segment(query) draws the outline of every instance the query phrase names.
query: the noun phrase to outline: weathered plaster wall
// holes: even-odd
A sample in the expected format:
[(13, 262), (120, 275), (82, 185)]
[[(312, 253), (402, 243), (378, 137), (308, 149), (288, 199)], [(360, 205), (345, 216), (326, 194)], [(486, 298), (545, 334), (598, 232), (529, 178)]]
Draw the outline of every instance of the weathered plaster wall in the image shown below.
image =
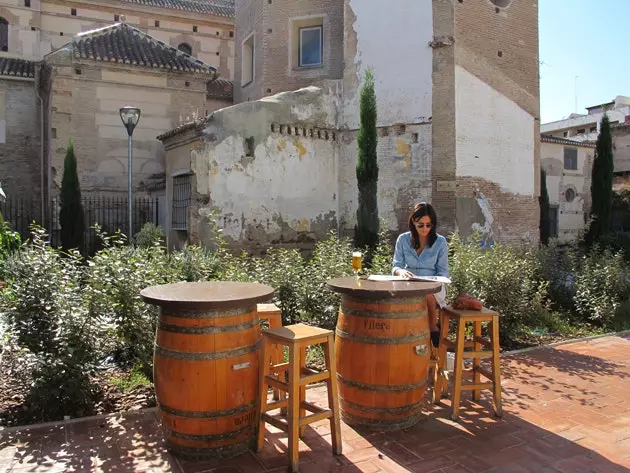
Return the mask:
[[(433, 35), (432, 3), (428, 1), (402, 0), (391, 2), (385, 7), (381, 0), (345, 0), (345, 30), (344, 113), (341, 125), (353, 129), (359, 128), (359, 103), (361, 82), (367, 69), (373, 68), (378, 108), (378, 125), (387, 126), (397, 123), (414, 124), (427, 122), (432, 114), (432, 50), (429, 45)], [(378, 14), (383, 8), (387, 9), (386, 13)]]
[[(580, 234), (585, 228), (585, 217), (590, 211), (590, 188), (594, 149), (585, 147), (576, 147), (578, 151), (577, 170), (570, 170), (564, 169), (564, 151), (565, 145), (555, 143), (541, 142), (541, 166), (546, 171), (548, 192), (550, 205), (557, 207), (558, 217), (557, 230), (559, 242), (565, 243), (577, 240)], [(572, 189), (575, 193), (575, 199), (571, 202), (567, 201), (566, 196), (567, 189)]]
[[(431, 148), (431, 124), (426, 125), (409, 125), (405, 127), (381, 127), (378, 131), (379, 136), (377, 149), (379, 169), (378, 190), (378, 203), (379, 217), (385, 221), (389, 230), (396, 232), (406, 228), (408, 215), (412, 204), (421, 201), (430, 201), (432, 185), (431, 180), (432, 171)], [(355, 223), (358, 204), (358, 192), (356, 174), (356, 167), (358, 151), (357, 132), (343, 132), (340, 149), (339, 168), (340, 224), (345, 234), (352, 235)]]
[(326, 90), (313, 87), (270, 97), (259, 101), (244, 103), (215, 112), (205, 123), (200, 149), (191, 151), (192, 169), (196, 176), (196, 191), (200, 203), (206, 195), (206, 204), (201, 203), (193, 216), (193, 233), (197, 233), (202, 243), (208, 235), (203, 228), (209, 215), (216, 211), (224, 234), (234, 247), (245, 246), (251, 249), (265, 249), (269, 244), (312, 247), (313, 242), (324, 237), (329, 230), (337, 229), (339, 198), (337, 173), (338, 165), (338, 134), (331, 129), (337, 117), (340, 98), (336, 93), (336, 83)]
[(528, 196), (534, 195), (534, 121), (533, 117), (508, 98), (462, 68), (458, 66), (455, 69), (456, 93), (456, 131), (457, 177), (481, 177), (497, 184), (506, 192)]

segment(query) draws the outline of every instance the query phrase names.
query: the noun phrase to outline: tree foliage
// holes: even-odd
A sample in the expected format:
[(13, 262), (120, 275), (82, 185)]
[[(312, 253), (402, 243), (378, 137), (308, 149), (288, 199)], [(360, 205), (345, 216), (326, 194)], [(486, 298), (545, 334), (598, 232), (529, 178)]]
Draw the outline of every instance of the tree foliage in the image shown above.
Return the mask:
[(550, 219), (549, 198), (546, 181), (546, 174), (545, 170), (541, 168), (540, 172), (541, 188), (539, 200), (540, 212), (540, 242), (544, 245), (548, 245), (551, 231), (550, 224)]
[(357, 247), (374, 247), (378, 244), (379, 223), (377, 197), (377, 186), (379, 170), (377, 160), (377, 112), (376, 97), (374, 89), (374, 78), (371, 70), (367, 70), (364, 83), (361, 91), (360, 104), (360, 127), (358, 135), (358, 159), (356, 169), (356, 174), (358, 186), (358, 197), (357, 224), (355, 228), (355, 243)]
[(595, 157), (592, 170), (591, 193), (592, 205), (590, 214), (591, 220), (585, 239), (587, 246), (590, 247), (602, 239), (602, 237), (609, 233), (611, 228), (611, 222), (613, 198), (612, 184), (614, 167), (613, 154), (612, 137), (609, 117), (605, 114), (601, 121), (600, 132), (596, 146)]
[(77, 161), (72, 141), (70, 140), (64, 161), (64, 168), (61, 186), (60, 203), (60, 213), (59, 217), (61, 229), (61, 240), (63, 248), (67, 250), (74, 249), (80, 249), (83, 244), (83, 239), (85, 227), (84, 212), (81, 200), (81, 193), (77, 169)]

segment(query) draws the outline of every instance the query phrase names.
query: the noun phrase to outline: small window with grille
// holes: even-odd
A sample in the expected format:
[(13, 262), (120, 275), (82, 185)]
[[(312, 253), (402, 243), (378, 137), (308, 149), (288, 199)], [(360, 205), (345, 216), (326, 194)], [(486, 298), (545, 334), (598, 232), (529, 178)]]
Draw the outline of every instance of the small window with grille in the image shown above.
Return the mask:
[(173, 176), (172, 219), (172, 230), (187, 231), (188, 229), (188, 209), (191, 199), (191, 173)]

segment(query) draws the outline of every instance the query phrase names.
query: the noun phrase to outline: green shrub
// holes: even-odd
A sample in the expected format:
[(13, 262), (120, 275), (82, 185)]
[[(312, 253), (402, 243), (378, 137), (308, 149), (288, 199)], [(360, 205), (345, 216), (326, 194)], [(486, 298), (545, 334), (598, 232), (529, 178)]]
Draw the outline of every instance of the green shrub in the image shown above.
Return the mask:
[(304, 303), (302, 317), (308, 323), (330, 329), (336, 326), (341, 296), (328, 287), (327, 281), (334, 278), (353, 275), (351, 263), (352, 251), (351, 241), (347, 238), (339, 238), (335, 232), (330, 232), (327, 239), (318, 243), (315, 248), (312, 256), (306, 265), (303, 275), (304, 285)]
[(583, 320), (593, 322), (600, 326), (606, 327), (611, 325), (617, 312), (630, 295), (630, 286), (627, 279), (629, 272), (624, 260), (622, 252), (614, 253), (607, 249), (602, 250), (595, 245), (588, 254), (575, 257), (573, 285), (575, 289), (575, 294), (574, 298), (576, 311)]
[(77, 251), (65, 254), (46, 245), (46, 234), (42, 229), (34, 228), (31, 243), (9, 257), (5, 266), (8, 286), (1, 294), (5, 322), (17, 345), (30, 355), (31, 366), (25, 366), (24, 370), (31, 373), (32, 381), (25, 405), (34, 410), (32, 414), (42, 421), (62, 419), (64, 415), (82, 416), (92, 413), (98, 390), (92, 379), (105, 332), (105, 324), (101, 313), (89, 311), (83, 284), (85, 267)]
[(547, 282), (540, 279), (538, 275), (538, 261), (536, 250), (531, 248), (517, 248), (498, 244), (485, 248), (481, 248), (480, 241), (476, 236), (467, 243), (456, 234), (450, 240), (450, 272), (453, 283), (449, 288), (448, 295), (450, 299), (462, 292), (466, 292), (479, 299), (486, 307), (496, 310), (502, 314), (501, 327), (502, 340), (508, 341), (518, 335), (525, 326), (536, 326), (549, 310), (547, 298)]
[(21, 237), (19, 233), (12, 230), (10, 225), (2, 219), (0, 214), (0, 280), (5, 280), (5, 272), (4, 268), (6, 260), (11, 254), (19, 249), (21, 245)]
[(157, 226), (150, 222), (148, 222), (143, 225), (141, 229), (135, 236), (135, 242), (137, 246), (147, 248), (156, 245), (163, 245), (165, 242), (165, 237), (163, 229), (161, 227)]
[(117, 360), (132, 364), (139, 363), (142, 372), (151, 379), (153, 348), (158, 310), (156, 306), (144, 303), (140, 296), (141, 290), (149, 286), (181, 281), (178, 265), (173, 265), (165, 248), (158, 245), (147, 247), (133, 247), (126, 244), (122, 234), (117, 233), (109, 237), (101, 235), (104, 247), (89, 262), (86, 280), (86, 296), (88, 300), (90, 313), (98, 314), (111, 322), (110, 336), (111, 348), (117, 352)]

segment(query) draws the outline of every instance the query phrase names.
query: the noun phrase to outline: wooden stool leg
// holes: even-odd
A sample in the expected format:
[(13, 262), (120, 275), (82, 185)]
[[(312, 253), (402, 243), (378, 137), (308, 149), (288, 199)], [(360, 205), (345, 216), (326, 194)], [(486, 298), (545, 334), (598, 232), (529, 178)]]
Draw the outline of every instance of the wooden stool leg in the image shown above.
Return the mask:
[[(477, 341), (481, 336), (482, 326), (480, 321), (474, 321), (474, 351), (479, 353), (482, 349), (482, 345)], [(473, 357), (473, 383), (477, 385), (481, 384), (481, 375), (479, 371), (481, 360), (479, 357)], [(474, 401), (479, 401), (481, 393), (481, 389), (474, 389), (472, 393), (472, 397)]]
[(452, 400), (452, 420), (457, 420), (458, 418), (459, 405), (461, 396), (461, 392), (464, 362), (463, 357), (465, 342), (465, 334), (466, 324), (463, 318), (460, 318), (457, 329), (456, 349), (455, 356), (455, 376)]
[(263, 449), (264, 445), (265, 423), (263, 419), (263, 414), (265, 410), (267, 402), (268, 386), (266, 381), (266, 377), (269, 373), (269, 365), (267, 362), (268, 347), (265, 339), (263, 339), (261, 350), (261, 355), (259, 367), (259, 388), (260, 398), (258, 416), (259, 414), (259, 427), (257, 441), (257, 451), (261, 451)]
[[(303, 368), (306, 368), (306, 359), (307, 347), (303, 345), (300, 349), (300, 376), (303, 372)], [(304, 386), (300, 386), (299, 392), (300, 400), (300, 404), (306, 400), (306, 385), (302, 385)], [(306, 416), (306, 410), (300, 406), (299, 414), (300, 420)], [(304, 437), (306, 425), (300, 427), (300, 438)]]
[[(271, 363), (272, 365), (276, 365), (280, 363), (280, 358), (279, 354), (280, 346), (281, 345), (275, 344), (271, 346), (270, 364)], [(280, 390), (277, 388), (273, 388), (273, 400), (276, 401), (280, 400)]]
[(438, 348), (438, 355), (437, 366), (434, 375), (433, 404), (439, 404), (442, 394), (448, 386), (444, 386), (447, 382), (443, 375), (443, 371), (447, 369), (447, 346), (441, 341), (446, 338), (447, 338), (450, 326), (450, 317), (443, 311), (440, 312), (442, 313), (440, 326), (440, 344)]
[(290, 468), (292, 472), (298, 472), (299, 452), (299, 437), (300, 389), (299, 385), (301, 369), (300, 366), (300, 344), (291, 344), (289, 351), (289, 396), (288, 423), (288, 444)]
[(334, 336), (330, 333), (325, 348), (325, 356), (326, 368), (329, 372), (330, 376), (327, 380), (328, 388), (328, 395), (329, 407), (332, 411), (333, 415), (330, 420), (331, 426), (331, 436), (334, 455), (342, 455), (342, 444), (340, 424), (340, 417), (338, 397), (338, 392), (337, 377), (334, 354)]
[(500, 355), (500, 350), (499, 315), (492, 317), (492, 330), (491, 341), (493, 353), (492, 360), (492, 369), (494, 388), (493, 396), (494, 400), (495, 412), (498, 417), (502, 416), (501, 384)]

